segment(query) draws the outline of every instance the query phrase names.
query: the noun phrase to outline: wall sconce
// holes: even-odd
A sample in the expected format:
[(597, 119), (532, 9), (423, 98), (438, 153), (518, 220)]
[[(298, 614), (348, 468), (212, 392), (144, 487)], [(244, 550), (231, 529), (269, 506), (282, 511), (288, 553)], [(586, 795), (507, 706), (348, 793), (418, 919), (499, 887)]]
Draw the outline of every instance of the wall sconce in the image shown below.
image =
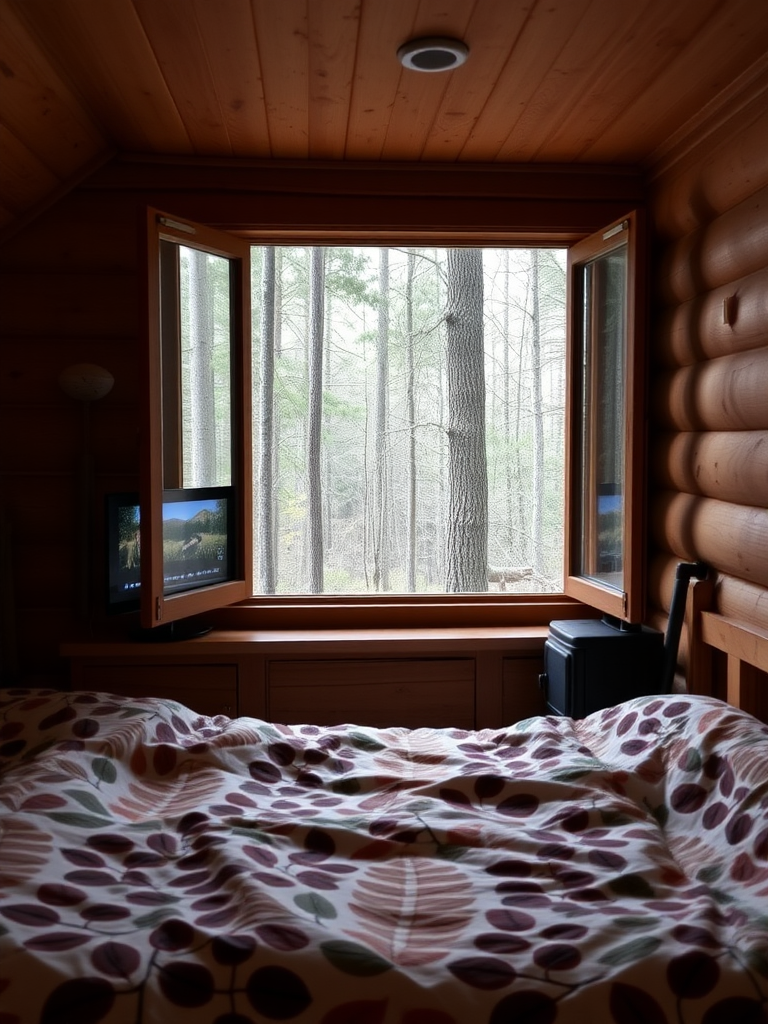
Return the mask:
[(95, 364), (80, 363), (69, 366), (60, 372), (58, 383), (63, 392), (71, 398), (82, 403), (82, 418), (80, 452), (78, 463), (78, 567), (79, 571), (78, 606), (80, 615), (85, 621), (90, 615), (90, 580), (92, 529), (93, 469), (90, 448), (90, 407), (92, 402), (101, 399), (111, 391), (115, 379), (109, 371)]
[(88, 363), (79, 363), (68, 367), (60, 372), (58, 382), (60, 387), (71, 398), (86, 402), (102, 399), (111, 389), (114, 383), (114, 377), (109, 371), (97, 365)]

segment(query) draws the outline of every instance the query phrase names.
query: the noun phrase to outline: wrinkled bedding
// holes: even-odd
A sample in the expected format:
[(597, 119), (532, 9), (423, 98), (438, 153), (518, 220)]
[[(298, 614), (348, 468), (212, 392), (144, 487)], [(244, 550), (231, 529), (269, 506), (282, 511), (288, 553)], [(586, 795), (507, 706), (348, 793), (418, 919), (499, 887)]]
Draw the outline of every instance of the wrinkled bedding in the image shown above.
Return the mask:
[(765, 1024), (768, 1001), (768, 726), (714, 699), (686, 696), (640, 698), (577, 721), (549, 716), (487, 731), (277, 725), (252, 719), (204, 718), (170, 700), (121, 698), (104, 693), (4, 690), (0, 692), (0, 1024), (174, 1024), (241, 1024), (271, 1021), (325, 1024)]

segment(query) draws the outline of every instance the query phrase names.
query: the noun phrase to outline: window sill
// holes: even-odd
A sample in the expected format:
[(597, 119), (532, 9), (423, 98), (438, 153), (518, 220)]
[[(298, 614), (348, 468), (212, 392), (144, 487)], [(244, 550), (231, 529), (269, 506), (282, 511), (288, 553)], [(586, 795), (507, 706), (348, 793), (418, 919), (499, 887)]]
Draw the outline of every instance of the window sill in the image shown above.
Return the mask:
[(406, 595), (367, 595), (359, 597), (322, 596), (313, 598), (281, 597), (257, 598), (216, 610), (206, 617), (217, 630), (277, 630), (284, 631), (329, 630), (476, 630), (480, 636), (483, 630), (512, 627), (547, 627), (553, 619), (591, 618), (598, 614), (595, 610), (563, 595), (479, 595), (438, 595), (422, 598)]

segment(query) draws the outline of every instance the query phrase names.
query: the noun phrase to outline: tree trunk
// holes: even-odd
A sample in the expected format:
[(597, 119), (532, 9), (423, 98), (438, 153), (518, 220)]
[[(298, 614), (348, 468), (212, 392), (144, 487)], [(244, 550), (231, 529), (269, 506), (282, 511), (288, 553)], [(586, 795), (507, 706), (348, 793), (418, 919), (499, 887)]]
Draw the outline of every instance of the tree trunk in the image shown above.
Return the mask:
[[(514, 470), (512, 452), (515, 451), (517, 459), (517, 444), (513, 444), (510, 409), (511, 393), (510, 382), (511, 369), (510, 304), (510, 256), (509, 249), (504, 249), (504, 294), (503, 317), (503, 357), (502, 361), (503, 383), (503, 438), (508, 455), (504, 462), (504, 476), (505, 480), (504, 497), (504, 506), (507, 523), (504, 533), (510, 556), (514, 549), (516, 531), (513, 504), (513, 489)], [(517, 406), (519, 409), (519, 378), (518, 376)]]
[[(282, 436), (281, 414), (279, 404), (275, 402), (273, 408), (272, 483), (272, 491), (273, 519), (272, 528), (275, 571), (276, 575), (275, 583), (277, 587), (279, 568), (280, 503), (278, 499), (281, 483), (280, 479), (279, 440)], [(275, 259), (274, 279), (275, 283), (274, 306), (275, 310), (274, 323), (274, 359), (279, 360), (282, 354), (283, 294), (283, 247), (274, 247)]]
[(406, 590), (410, 593), (415, 592), (416, 568), (416, 447), (415, 424), (414, 372), (413, 299), (413, 285), (415, 265), (415, 252), (409, 249), (407, 259), (406, 304), (406, 413), (408, 432), (408, 449), (406, 473)]
[[(332, 369), (333, 305), (333, 297), (331, 289), (325, 286), (332, 271), (333, 250), (325, 249), (324, 284), (324, 305), (323, 326), (324, 336), (323, 345), (324, 351), (322, 372), (324, 393), (330, 394), (333, 388)], [(323, 545), (324, 559), (333, 549), (334, 544), (333, 529), (332, 496), (334, 483), (333, 478), (334, 461), (329, 456), (327, 446), (323, 445), (321, 456), (321, 481), (323, 508)], [(321, 433), (328, 430), (328, 415), (324, 404), (321, 417)]]
[(530, 280), (528, 280), (522, 307), (524, 313), (519, 341), (516, 373), (515, 416), (514, 435), (515, 439), (514, 452), (514, 478), (517, 513), (513, 520), (516, 524), (519, 535), (524, 539), (521, 552), (529, 562), (532, 545), (529, 517), (530, 503), (528, 496), (530, 492), (527, 482), (530, 471), (530, 463), (528, 459), (523, 463), (520, 441), (521, 437), (523, 408), (530, 406), (530, 397), (525, 391), (524, 385), (526, 377), (526, 351), (528, 328), (527, 318), (528, 298), (530, 287)]
[(268, 246), (263, 249), (262, 278), (260, 380), (259, 384), (260, 436), (257, 507), (259, 512), (258, 538), (259, 592), (272, 595), (275, 591), (276, 572), (274, 540), (274, 462), (273, 458), (274, 436), (274, 371), (276, 268), (274, 247)]
[(543, 571), (542, 537), (543, 529), (544, 474), (544, 437), (543, 428), (544, 414), (542, 396), (542, 375), (539, 252), (535, 247), (531, 251), (531, 312), (533, 419), (534, 438), (533, 453), (533, 495), (531, 528), (532, 540), (532, 561), (535, 572), (540, 575)]
[[(448, 517), (448, 484), (447, 459), (441, 458), (438, 475), (438, 488), (432, 563), (434, 567), (428, 583), (446, 579), (446, 556), (448, 545), (448, 531), (447, 527)], [(438, 369), (439, 379), (438, 394), (437, 423), (444, 424), (447, 418), (446, 405), (447, 377), (445, 365), (445, 352)], [(443, 309), (443, 283), (445, 266), (440, 261), (439, 250), (434, 250), (435, 272), (435, 309)]]
[(376, 385), (374, 400), (375, 431), (374, 438), (374, 452), (373, 549), (374, 565), (373, 584), (377, 591), (389, 591), (388, 512), (386, 441), (387, 418), (389, 320), (389, 254), (387, 248), (380, 248), (379, 253), (379, 297), (377, 343)]
[(446, 591), (455, 593), (487, 591), (488, 499), (485, 435), (485, 399), (482, 249), (451, 249), (447, 255), (446, 364), (447, 368), (449, 464), (449, 500), (446, 563)]
[(275, 269), (274, 273), (275, 281), (275, 295), (274, 299), (276, 314), (274, 326), (274, 349), (275, 357), (279, 358), (282, 353), (282, 320), (283, 298), (283, 285), (282, 281), (284, 257), (283, 259), (283, 247), (274, 247), (273, 250), (275, 254)]
[(218, 483), (216, 461), (216, 428), (213, 365), (214, 322), (213, 291), (207, 253), (196, 249), (189, 249), (189, 363), (190, 459), (185, 461), (190, 470), (190, 479), (185, 478), (185, 485), (194, 487), (213, 486)]
[(308, 404), (306, 449), (307, 483), (308, 593), (323, 593), (323, 529), (321, 473), (321, 442), (323, 374), (325, 249), (314, 246), (311, 251), (308, 368)]

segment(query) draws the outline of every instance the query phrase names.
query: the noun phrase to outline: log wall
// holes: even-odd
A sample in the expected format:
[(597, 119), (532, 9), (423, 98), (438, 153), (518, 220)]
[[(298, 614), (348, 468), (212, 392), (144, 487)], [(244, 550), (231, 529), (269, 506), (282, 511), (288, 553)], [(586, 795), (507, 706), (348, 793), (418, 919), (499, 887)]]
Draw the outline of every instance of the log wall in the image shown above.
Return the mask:
[[(768, 626), (768, 144), (768, 83), (757, 83), (732, 116), (704, 126), (652, 173), (650, 209), (657, 242), (654, 267), (656, 304), (651, 343), (651, 383), (649, 480), (650, 510), (649, 621), (664, 629), (671, 599), (675, 566), (679, 560), (704, 560), (713, 568), (710, 605), (725, 617), (765, 630)], [(690, 688), (726, 695), (726, 681), (716, 663), (712, 680), (689, 677)], [(686, 671), (693, 637), (683, 634), (679, 665)]]

